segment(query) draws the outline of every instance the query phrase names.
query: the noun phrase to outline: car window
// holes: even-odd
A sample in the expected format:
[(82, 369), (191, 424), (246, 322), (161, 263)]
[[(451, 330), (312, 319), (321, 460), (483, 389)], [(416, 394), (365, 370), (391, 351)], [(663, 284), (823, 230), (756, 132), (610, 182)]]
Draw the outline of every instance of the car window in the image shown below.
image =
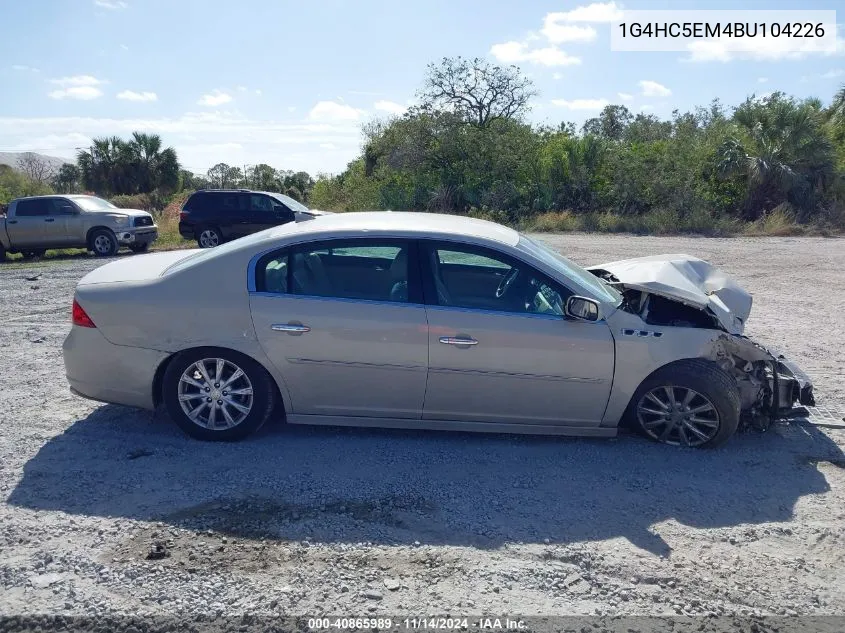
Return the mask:
[(188, 211), (202, 211), (208, 208), (211, 196), (207, 194), (198, 192), (192, 195), (184, 205), (183, 210)]
[(530, 314), (542, 314), (563, 316), (565, 301), (572, 293), (527, 264), (507, 256), (483, 248), (429, 245), (425, 251), (433, 286), (432, 292), (438, 305), (459, 308)]
[(42, 198), (37, 199), (21, 200), (17, 202), (16, 211), (16, 216), (24, 217), (45, 216), (49, 215), (52, 205), (50, 199)]
[(237, 213), (245, 208), (247, 203), (246, 197), (242, 196), (237, 193), (227, 193), (219, 196), (218, 205), (219, 209), (224, 213)]
[(249, 197), (251, 211), (273, 211), (273, 205), (271, 199), (266, 196), (258, 194), (250, 194)]
[(480, 254), (444, 249), (438, 249), (437, 253), (440, 263), (453, 264), (507, 268), (510, 266), (502, 262)]
[(67, 215), (73, 212), (74, 208), (72, 204), (68, 200), (61, 198), (54, 198), (50, 200), (50, 206), (49, 213), (54, 216)]
[(256, 270), (256, 287), (259, 291), (309, 296), (396, 302), (404, 303), (409, 301), (409, 285), (408, 248), (404, 243), (388, 244), (368, 242), (364, 245), (358, 240), (354, 242), (337, 241), (330, 246), (320, 245), (296, 247), (285, 252), (268, 255), (259, 261)]

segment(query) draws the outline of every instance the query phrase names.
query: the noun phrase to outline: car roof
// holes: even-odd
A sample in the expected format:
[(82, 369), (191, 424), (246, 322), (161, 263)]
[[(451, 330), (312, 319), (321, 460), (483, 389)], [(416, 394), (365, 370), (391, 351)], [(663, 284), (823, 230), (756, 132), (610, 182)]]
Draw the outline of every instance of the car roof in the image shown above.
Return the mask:
[(345, 234), (369, 231), (381, 233), (393, 233), (422, 236), (434, 235), (464, 236), (516, 246), (519, 240), (519, 234), (513, 229), (491, 222), (462, 216), (434, 213), (381, 211), (379, 212), (350, 212), (321, 215), (305, 221), (285, 224), (270, 230), (268, 237), (273, 238), (327, 234)]

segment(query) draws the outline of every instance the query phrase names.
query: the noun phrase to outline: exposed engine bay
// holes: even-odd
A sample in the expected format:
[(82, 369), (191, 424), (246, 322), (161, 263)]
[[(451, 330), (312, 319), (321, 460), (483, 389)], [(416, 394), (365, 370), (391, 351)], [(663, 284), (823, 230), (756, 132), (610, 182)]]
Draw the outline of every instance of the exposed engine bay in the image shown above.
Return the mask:
[[(629, 273), (637, 269), (633, 260), (588, 268), (592, 273), (617, 289), (624, 297), (619, 309), (638, 316), (645, 323), (653, 326), (695, 328), (719, 330), (723, 333), (714, 341), (709, 357), (736, 380), (741, 399), (741, 422), (747, 427), (765, 431), (773, 421), (798, 416), (803, 411), (795, 408), (796, 404), (814, 406), (813, 386), (807, 375), (782, 356), (753, 341), (741, 333), (751, 305), (751, 298), (723, 273), (718, 273), (718, 278), (725, 286), (712, 284), (713, 276), (703, 279), (714, 269), (706, 262), (685, 256), (668, 256), (672, 259), (642, 258), (652, 265), (651, 276), (647, 280), (632, 279), (630, 274), (618, 274), (613, 268)], [(702, 286), (704, 297), (711, 297), (724, 288), (729, 288), (733, 299), (740, 305), (741, 318), (730, 312), (720, 316), (709, 302), (681, 292), (678, 297), (666, 296), (672, 291), (655, 273), (654, 265), (664, 267), (671, 266), (674, 274), (682, 270), (685, 282)], [(694, 271), (703, 274), (698, 279), (682, 268), (691, 263), (697, 266)], [(721, 302), (718, 306), (730, 308), (730, 302)], [(654, 288), (655, 292), (649, 292), (650, 283)]]

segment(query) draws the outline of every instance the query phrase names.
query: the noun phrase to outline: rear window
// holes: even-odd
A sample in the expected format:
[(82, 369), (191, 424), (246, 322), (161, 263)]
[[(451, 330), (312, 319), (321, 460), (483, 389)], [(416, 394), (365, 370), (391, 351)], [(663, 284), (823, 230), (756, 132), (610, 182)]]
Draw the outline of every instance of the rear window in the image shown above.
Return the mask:
[(21, 200), (17, 202), (15, 214), (20, 217), (45, 216), (50, 214), (51, 204), (50, 199), (35, 199)]
[(207, 209), (208, 203), (209, 195), (204, 193), (195, 193), (190, 196), (183, 207), (183, 210), (188, 211), (198, 211)]

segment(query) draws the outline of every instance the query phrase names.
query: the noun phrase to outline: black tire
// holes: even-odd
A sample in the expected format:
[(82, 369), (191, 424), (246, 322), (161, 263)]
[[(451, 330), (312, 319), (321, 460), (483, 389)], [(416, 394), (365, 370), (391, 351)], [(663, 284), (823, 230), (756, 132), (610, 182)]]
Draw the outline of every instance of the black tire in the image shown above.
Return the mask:
[(134, 253), (138, 254), (147, 252), (149, 249), (149, 243), (148, 242), (144, 243), (130, 244), (129, 249)]
[[(231, 350), (209, 347), (205, 347), (182, 352), (172, 359), (165, 371), (162, 384), (162, 400), (170, 416), (183, 432), (193, 438), (206, 441), (237, 441), (243, 439), (261, 428), (267, 420), (274, 408), (276, 400), (276, 390), (271, 377), (262, 366), (247, 356)], [(206, 359), (223, 359), (243, 372), (248, 382), (233, 383), (241, 385), (250, 385), (252, 390), (251, 400), (248, 414), (236, 425), (229, 428), (214, 429), (193, 421), (183, 409), (179, 399), (182, 376), (194, 364)], [(214, 394), (215, 384), (224, 384), (228, 377), (224, 370), (224, 383), (208, 383), (200, 377), (199, 382), (211, 389), (209, 395)], [(209, 376), (213, 381), (216, 376), (212, 376), (213, 366), (209, 363), (206, 367)], [(203, 409), (199, 415), (201, 422), (203, 413), (210, 419), (210, 414)], [(190, 401), (202, 403), (203, 396)], [(193, 390), (192, 385), (187, 385), (186, 389)], [(193, 393), (203, 393), (198, 388)], [(245, 405), (246, 401), (241, 399), (241, 404)], [(215, 419), (221, 416), (215, 413)]]
[(6, 251), (5, 247), (1, 244), (0, 245), (0, 263), (5, 262), (6, 260)]
[[(663, 443), (675, 445), (691, 445), (697, 448), (713, 448), (723, 445), (735, 432), (739, 423), (741, 401), (739, 391), (735, 381), (730, 375), (713, 362), (701, 359), (687, 359), (672, 363), (656, 371), (640, 385), (633, 397), (625, 414), (625, 421), (632, 427), (651, 439)], [(671, 422), (671, 427), (684, 427), (677, 430), (672, 429), (666, 436), (666, 430), (670, 423), (659, 421), (663, 413), (646, 418), (650, 413), (637, 413), (641, 401), (651, 409), (660, 410), (653, 400), (643, 401), (655, 389), (661, 390), (668, 395), (671, 388), (671, 400), (675, 400), (675, 395), (683, 395), (692, 391), (696, 393), (688, 408), (701, 408), (707, 400), (713, 409), (703, 414), (701, 419), (706, 419), (707, 426), (693, 424), (699, 432), (711, 436), (706, 441), (695, 435), (686, 423)], [(684, 441), (682, 437), (692, 437), (694, 442)], [(677, 416), (684, 417), (684, 413), (678, 412)], [(674, 436), (678, 436), (678, 441), (673, 441)]]
[(108, 229), (99, 229), (92, 232), (89, 238), (89, 249), (93, 251), (96, 256), (101, 257), (106, 257), (115, 255), (118, 251), (119, 245), (116, 237), (112, 231)]
[(223, 235), (219, 228), (215, 226), (207, 225), (199, 228), (196, 233), (196, 239), (200, 248), (212, 248), (221, 244), (224, 243)]
[(46, 253), (46, 249), (35, 249), (33, 250), (29, 250), (21, 252), (23, 258), (27, 259), (34, 258), (42, 257)]

